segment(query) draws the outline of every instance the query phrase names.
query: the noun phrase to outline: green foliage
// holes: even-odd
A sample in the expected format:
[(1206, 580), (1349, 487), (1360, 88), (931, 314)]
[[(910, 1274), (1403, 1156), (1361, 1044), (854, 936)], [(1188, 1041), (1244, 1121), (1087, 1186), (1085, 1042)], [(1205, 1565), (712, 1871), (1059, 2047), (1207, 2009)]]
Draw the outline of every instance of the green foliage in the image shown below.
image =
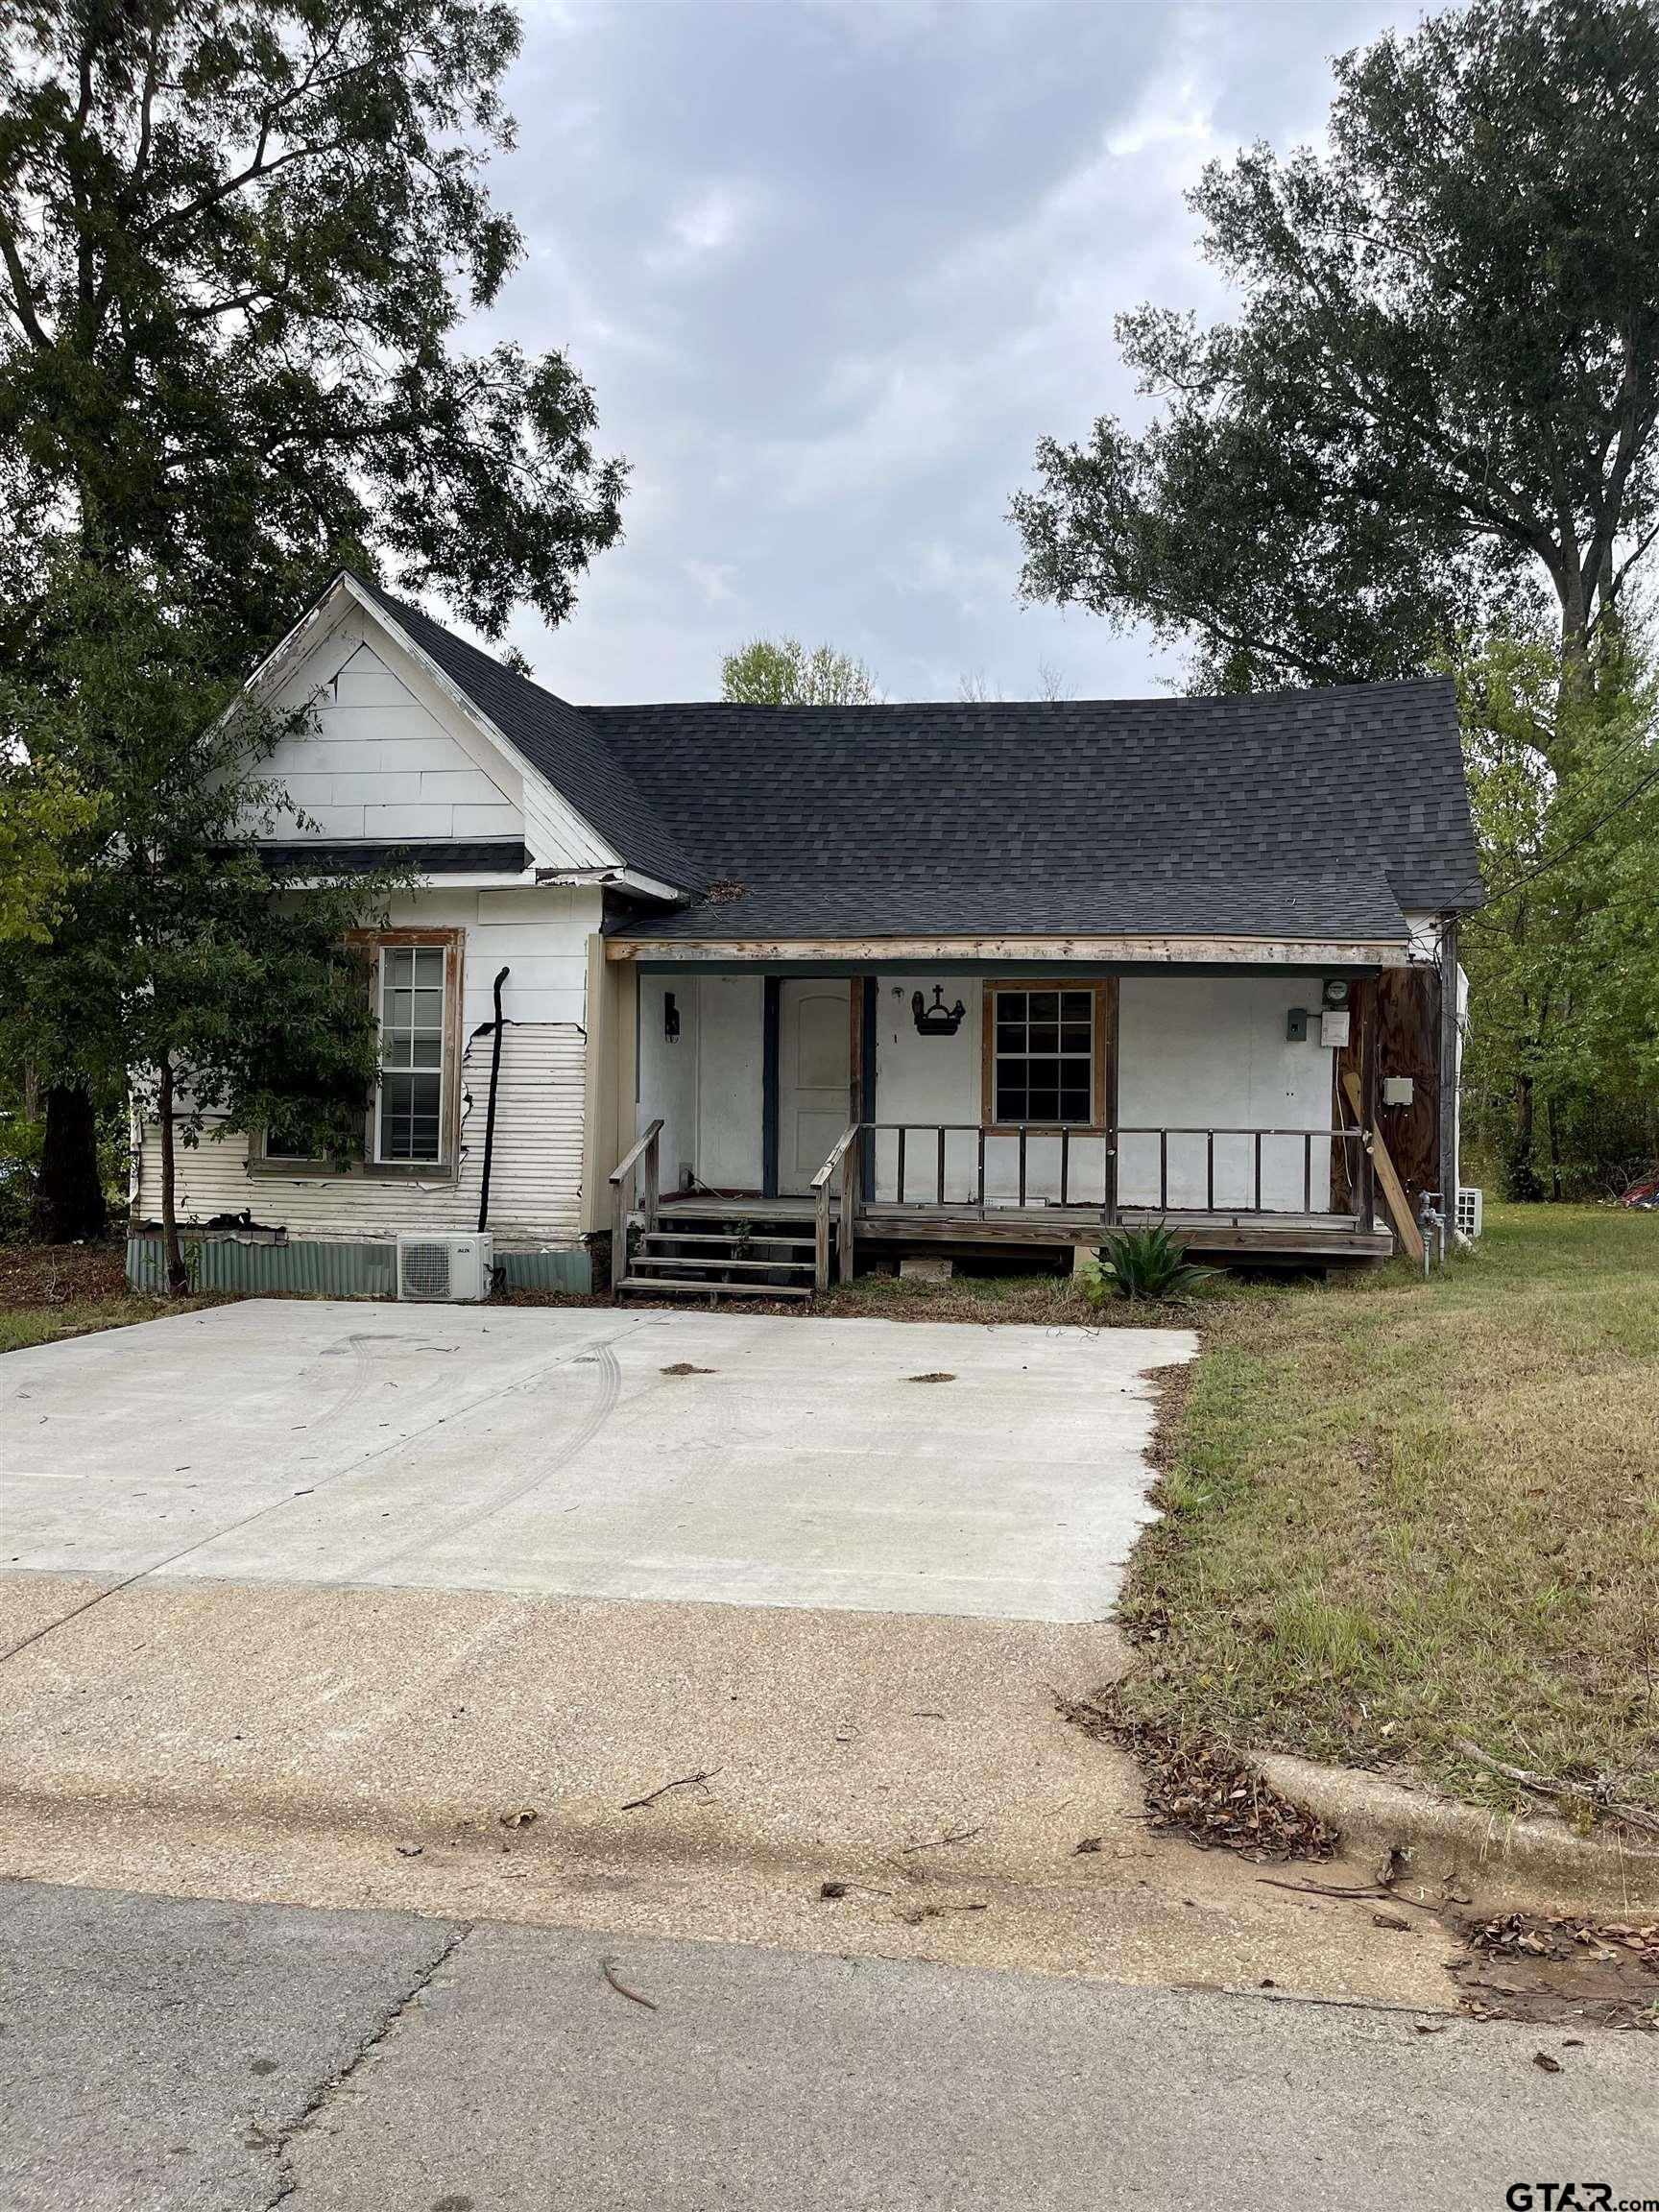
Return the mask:
[(1604, 650), (1598, 686), (1585, 695), (1563, 684), (1560, 652), (1540, 640), (1500, 637), (1470, 650), (1456, 666), (1468, 779), (1489, 904), (1463, 924), (1461, 950), (1475, 1011), (1465, 1056), (1465, 1118), (1475, 1148), (1500, 1162), (1505, 1193), (1514, 1198), (1613, 1195), (1654, 1154), (1659, 1076), (1659, 682), (1639, 638)]
[(18, 1243), (28, 1235), (42, 1133), (41, 1122), (14, 1112), (0, 1113), (0, 1246)]
[(1327, 151), (1279, 156), (1261, 145), (1208, 169), (1190, 202), (1204, 223), (1206, 252), (1240, 295), (1236, 320), (1212, 328), (1149, 305), (1119, 321), (1119, 346), (1159, 410), (1142, 435), (1104, 416), (1086, 444), (1041, 443), (1037, 485), (1012, 505), (1026, 545), (1025, 591), (1196, 644), (1196, 682), (1233, 690), (1415, 675), (1458, 634), (1491, 627), (1553, 594), (1568, 661), (1579, 665), (1611, 634), (1632, 556), (1659, 517), (1659, 14), (1639, 0), (1476, 0), (1339, 59)]
[(1084, 1278), (1086, 1293), (1094, 1301), (1113, 1296), (1158, 1301), (1185, 1300), (1216, 1272), (1187, 1261), (1185, 1246), (1161, 1223), (1136, 1229), (1120, 1229), (1108, 1236), (1098, 1254), (1096, 1268)]
[(82, 789), (60, 762), (0, 756), (0, 945), (23, 941), (46, 943), (69, 895), (73, 870), (67, 848), (90, 828), (98, 814), (98, 801)]
[(308, 867), (267, 865), (251, 840), (273, 830), (286, 795), (260, 772), (288, 725), (214, 678), (215, 640), (200, 639), (154, 581), (114, 583), (98, 566), (64, 560), (51, 577), (57, 650), (42, 683), (0, 682), (0, 738), (105, 795), (93, 824), (66, 849), (72, 864), (61, 916), (48, 944), (21, 942), (0, 951), (0, 1037), (14, 1069), (27, 1064), (44, 1083), (75, 1076), (108, 1098), (132, 1084), (145, 1112), (162, 1121), (164, 1142), (199, 1142), (210, 1118), (224, 1116), (242, 1128), (275, 1120), (321, 1152), (349, 1152), (375, 1075), (376, 1033), (367, 974), (345, 942), (349, 931), (379, 921), (400, 874), (316, 881)]
[(37, 611), (34, 549), (49, 517), (104, 565), (151, 561), (229, 657), (220, 675), (241, 674), (332, 564), (383, 553), (413, 586), (432, 586), (492, 635), (526, 596), (553, 622), (569, 612), (575, 576), (617, 533), (622, 467), (593, 459), (591, 395), (563, 354), (460, 346), (463, 323), (491, 305), (522, 248), (516, 227), (491, 205), (480, 176), (489, 153), (513, 138), (497, 85), (518, 44), (517, 17), (501, 0), (148, 0), (122, 8), (27, 0), (8, 10), (0, 77), (0, 646), (27, 640)]
[(733, 703), (776, 706), (863, 705), (880, 703), (875, 678), (861, 662), (824, 644), (809, 654), (794, 637), (774, 640), (757, 638), (722, 661), (722, 699)]
[[(202, 761), (195, 708), (227, 698), (339, 564), (392, 568), (407, 589), (432, 589), (492, 636), (524, 598), (557, 623), (590, 558), (617, 537), (624, 466), (594, 456), (592, 395), (564, 354), (469, 342), (522, 247), (485, 191), (483, 164), (513, 137), (497, 86), (517, 47), (517, 18), (504, 0), (136, 0), (123, 7), (24, 0), (6, 11), (0, 48), (0, 651), (11, 736), (26, 731), (104, 809), (96, 879), (77, 889), (41, 1002), (28, 1008), (51, 1097), (112, 1096), (134, 1019), (128, 966), (104, 920), (137, 895), (137, 864), (113, 866), (111, 854), (165, 854), (168, 883), (207, 902), (154, 938), (158, 962), (245, 921), (262, 893), (250, 860), (217, 878), (199, 865), (208, 810), (173, 810)], [(89, 1113), (49, 1115), (45, 1191), (93, 1188)], [(110, 673), (123, 659), (156, 688), (128, 714)], [(283, 1077), (334, 1090), (304, 1046)], [(139, 635), (114, 641), (97, 625), (131, 613)], [(91, 755), (117, 759), (110, 784), (84, 773)], [(308, 973), (337, 1012), (350, 990)], [(201, 1036), (199, 1058), (222, 1059), (224, 1045)], [(134, 766), (155, 770), (156, 805)]]

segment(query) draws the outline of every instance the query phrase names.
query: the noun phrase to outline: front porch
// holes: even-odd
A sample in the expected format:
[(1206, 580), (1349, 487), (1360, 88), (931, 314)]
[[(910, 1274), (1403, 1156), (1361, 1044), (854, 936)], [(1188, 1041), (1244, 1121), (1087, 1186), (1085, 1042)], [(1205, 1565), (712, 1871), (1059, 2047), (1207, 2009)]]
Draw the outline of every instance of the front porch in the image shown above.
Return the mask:
[[(756, 1295), (806, 1294), (873, 1262), (916, 1250), (966, 1258), (1097, 1244), (1108, 1227), (1166, 1221), (1196, 1253), (1226, 1262), (1325, 1264), (1387, 1258), (1395, 1238), (1378, 1222), (1373, 1145), (1379, 1080), (1376, 977), (1360, 972), (1080, 973), (1058, 964), (1040, 974), (1001, 970), (786, 974), (729, 968), (644, 970), (637, 978), (635, 1142), (612, 1176), (613, 1282), (630, 1281), (630, 1247), (656, 1287), (746, 1287)], [(1334, 997), (1351, 1009), (1346, 1047), (1323, 1041), (1323, 1008)]]

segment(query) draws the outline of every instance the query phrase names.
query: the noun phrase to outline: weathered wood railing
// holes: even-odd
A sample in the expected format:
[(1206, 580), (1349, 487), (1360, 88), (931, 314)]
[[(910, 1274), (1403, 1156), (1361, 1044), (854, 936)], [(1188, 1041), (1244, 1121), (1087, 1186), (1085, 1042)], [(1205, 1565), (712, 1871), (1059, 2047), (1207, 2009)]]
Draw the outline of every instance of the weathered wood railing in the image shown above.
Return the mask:
[[(1355, 1211), (1364, 1219), (1371, 1161), (1364, 1132), (1357, 1128), (1299, 1129), (1192, 1125), (1173, 1126), (1032, 1124), (1004, 1128), (977, 1124), (885, 1121), (862, 1123), (855, 1132), (867, 1190), (879, 1187), (874, 1148), (884, 1136), (894, 1141), (883, 1168), (891, 1166), (893, 1196), (885, 1204), (964, 1208), (983, 1215), (989, 1205), (1023, 1208), (1033, 1200), (1033, 1183), (1043, 1185), (1035, 1204), (1098, 1208), (1109, 1222), (1119, 1217), (1124, 1150), (1138, 1140), (1156, 1146), (1156, 1196), (1128, 1201), (1135, 1208), (1256, 1215), (1295, 1210), (1282, 1194), (1275, 1205), (1265, 1203), (1264, 1161), (1268, 1147), (1296, 1146), (1302, 1212), (1331, 1211), (1331, 1171), (1342, 1161)], [(1201, 1192), (1171, 1201), (1171, 1140), (1179, 1151), (1201, 1140)], [(1217, 1183), (1216, 1141), (1248, 1147), (1242, 1161), (1222, 1159), (1223, 1185)], [(1012, 1186), (987, 1193), (1002, 1177), (988, 1173), (988, 1147), (993, 1164), (1012, 1166)], [(1085, 1189), (1077, 1189), (1080, 1152), (1088, 1162)], [(969, 1144), (951, 1145), (951, 1139), (972, 1140), (972, 1165), (961, 1159)], [(954, 1199), (948, 1187), (952, 1179), (968, 1183)], [(1249, 1195), (1235, 1194), (1240, 1166)], [(920, 1166), (923, 1192), (913, 1196)], [(1190, 1182), (1198, 1162), (1186, 1168)], [(1185, 1165), (1177, 1158), (1177, 1180)]]
[(660, 1194), (659, 1142), (663, 1123), (660, 1118), (653, 1120), (609, 1177), (613, 1196), (612, 1214), (611, 1287), (613, 1293), (627, 1273), (629, 1223), (634, 1209), (637, 1175), (642, 1186), (639, 1201), (645, 1231), (657, 1227)]
[(845, 1129), (810, 1184), (815, 1203), (814, 1286), (819, 1291), (829, 1288), (830, 1277), (830, 1224), (831, 1186), (838, 1182), (839, 1280), (849, 1282), (853, 1279), (855, 1231), (854, 1222), (858, 1145), (861, 1124), (854, 1123)]

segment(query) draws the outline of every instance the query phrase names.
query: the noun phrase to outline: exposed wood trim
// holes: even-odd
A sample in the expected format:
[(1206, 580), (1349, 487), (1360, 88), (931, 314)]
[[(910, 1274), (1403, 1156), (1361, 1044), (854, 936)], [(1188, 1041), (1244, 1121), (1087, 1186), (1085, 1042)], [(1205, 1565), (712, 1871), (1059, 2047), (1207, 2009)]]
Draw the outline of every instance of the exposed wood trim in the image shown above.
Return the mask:
[(607, 958), (615, 961), (686, 962), (785, 965), (798, 961), (827, 961), (863, 967), (928, 962), (1045, 961), (1080, 964), (1120, 962), (1152, 966), (1214, 963), (1229, 966), (1308, 969), (1402, 967), (1411, 965), (1411, 948), (1407, 940), (1293, 941), (1244, 938), (1070, 936), (1048, 938), (1010, 936), (994, 937), (730, 940), (653, 937), (643, 931), (607, 938)]
[(762, 1192), (768, 1199), (778, 1196), (780, 1134), (779, 1104), (781, 1000), (780, 977), (770, 974), (763, 978), (762, 997)]
[(1450, 1223), (1456, 1223), (1456, 1190), (1460, 1173), (1458, 1154), (1460, 1078), (1460, 1036), (1458, 1013), (1459, 954), (1457, 915), (1448, 914), (1440, 917), (1440, 1011), (1438, 1069), (1439, 1088), (1439, 1179), (1443, 1209)]
[[(1376, 1172), (1406, 1254), (1415, 1262), (1420, 1262), (1425, 1255), (1422, 1235), (1410, 1208), (1409, 1199), (1380, 1132), (1372, 1131), (1372, 1154)], [(1360, 1083), (1351, 1069), (1342, 1074), (1341, 1081), (1344, 1094), (1357, 1120), (1362, 1126)]]
[(847, 1117), (850, 1123), (861, 1122), (864, 1118), (864, 1052), (865, 1046), (864, 978), (855, 974), (849, 978), (848, 1002), (848, 1087)]
[(1118, 979), (1092, 975), (1066, 977), (1011, 974), (984, 978), (982, 990), (981, 1020), (981, 1126), (989, 1136), (1017, 1136), (1021, 1125), (998, 1123), (995, 1118), (995, 996), (1003, 990), (1088, 990), (1094, 1001), (1092, 1031), (1092, 1123), (1096, 1129), (1105, 1125), (1108, 1090), (1116, 1097)]
[[(1044, 1216), (1011, 1209), (1001, 1217), (908, 1208), (902, 1216), (878, 1207), (861, 1210), (857, 1234), (866, 1241), (880, 1243), (950, 1243), (969, 1249), (976, 1245), (1087, 1245), (1099, 1242), (1099, 1216), (1053, 1212)], [(1149, 1223), (1162, 1219), (1189, 1249), (1212, 1253), (1284, 1257), (1384, 1259), (1392, 1255), (1394, 1239), (1386, 1231), (1367, 1231), (1346, 1223), (1266, 1225), (1184, 1218), (1178, 1212), (1162, 1217), (1156, 1209), (1125, 1208), (1126, 1221)]]
[(659, 879), (626, 867), (614, 866), (572, 867), (541, 866), (533, 870), (533, 880), (540, 885), (613, 888), (671, 905), (685, 905), (689, 894)]
[(1375, 1219), (1380, 1084), (1379, 1043), (1380, 998), (1375, 980), (1366, 978), (1356, 991), (1359, 1035), (1358, 1074), (1359, 1105), (1356, 1108), (1362, 1138), (1358, 1166), (1358, 1214), (1362, 1225), (1370, 1229)]

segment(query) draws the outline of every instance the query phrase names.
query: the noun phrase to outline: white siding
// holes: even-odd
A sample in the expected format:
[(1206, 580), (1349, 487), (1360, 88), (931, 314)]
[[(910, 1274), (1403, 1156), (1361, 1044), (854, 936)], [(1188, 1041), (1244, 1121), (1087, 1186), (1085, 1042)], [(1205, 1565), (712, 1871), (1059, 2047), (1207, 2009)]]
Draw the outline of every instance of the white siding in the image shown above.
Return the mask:
[(504, 757), (495, 759), (480, 738), (464, 744), (399, 677), (371, 643), (338, 633), (324, 640), (284, 685), (276, 703), (282, 712), (311, 698), (310, 728), (285, 734), (263, 773), (282, 781), (296, 807), (316, 821), (316, 831), (302, 830), (292, 813), (276, 825), (278, 835), (380, 839), (515, 838), (524, 836), (523, 779)]
[[(660, 1116), (665, 1122), (659, 1149), (663, 1189), (681, 1188), (688, 1172), (714, 1189), (759, 1190), (763, 1176), (762, 977), (757, 973), (727, 974), (690, 973), (680, 975), (644, 974), (639, 982), (639, 1129)], [(680, 1037), (672, 1044), (664, 1037), (664, 999), (672, 994), (680, 1019)]]
[[(977, 974), (879, 975), (877, 985), (876, 1049), (876, 1120), (978, 1124), (980, 1119), (983, 977)], [(938, 1194), (936, 1137), (918, 1128), (907, 1130), (904, 1196), (912, 1202), (934, 1201)], [(977, 1191), (977, 1137), (960, 1134), (947, 1138), (945, 1198), (972, 1202)], [(911, 998), (918, 989), (930, 1006), (935, 983), (941, 984), (947, 1007), (961, 1001), (966, 1011), (955, 1036), (923, 1037), (915, 1028)], [(898, 1197), (898, 1136), (891, 1131), (878, 1138), (874, 1195), (883, 1201)], [(987, 1146), (987, 1191), (998, 1190), (1007, 1147), (991, 1139)], [(1008, 1190), (1017, 1194), (1017, 1166)], [(1038, 1145), (1030, 1156), (1040, 1166)]]
[[(1223, 1127), (1330, 1131), (1333, 1119), (1333, 1052), (1319, 1044), (1320, 985), (1317, 978), (1277, 975), (1125, 976), (1120, 985), (1119, 1127)], [(1294, 1138), (1263, 1143), (1263, 1205), (1271, 1210), (1300, 1212), (1304, 1201), (1304, 1145)], [(1169, 1140), (1169, 1205), (1201, 1208), (1206, 1202), (1206, 1141), (1201, 1137)], [(1121, 1148), (1119, 1196), (1124, 1204), (1152, 1206), (1159, 1198), (1157, 1140), (1125, 1136)], [(1250, 1204), (1253, 1193), (1253, 1147), (1246, 1139), (1216, 1140), (1216, 1205)], [(1313, 1144), (1313, 1210), (1329, 1206), (1332, 1145)], [(1286, 1040), (1286, 1016), (1298, 1006), (1310, 1013), (1308, 1042), (1293, 1044)]]
[[(250, 1169), (248, 1139), (238, 1132), (180, 1151), (179, 1212), (182, 1222), (251, 1211), (253, 1221), (301, 1237), (355, 1240), (395, 1236), (399, 1230), (463, 1230), (476, 1226), (493, 1038), (478, 1032), (493, 1019), (492, 986), (498, 968), (509, 967), (489, 1225), (503, 1243), (574, 1245), (580, 1240), (586, 1051), (587, 939), (599, 926), (601, 896), (594, 888), (549, 887), (541, 889), (419, 894), (398, 903), (393, 926), (464, 928), (461, 1161), (458, 1178), (417, 1184), (369, 1175), (293, 1177)], [(145, 1129), (136, 1203), (142, 1218), (156, 1218), (159, 1204), (159, 1147), (154, 1126)]]

